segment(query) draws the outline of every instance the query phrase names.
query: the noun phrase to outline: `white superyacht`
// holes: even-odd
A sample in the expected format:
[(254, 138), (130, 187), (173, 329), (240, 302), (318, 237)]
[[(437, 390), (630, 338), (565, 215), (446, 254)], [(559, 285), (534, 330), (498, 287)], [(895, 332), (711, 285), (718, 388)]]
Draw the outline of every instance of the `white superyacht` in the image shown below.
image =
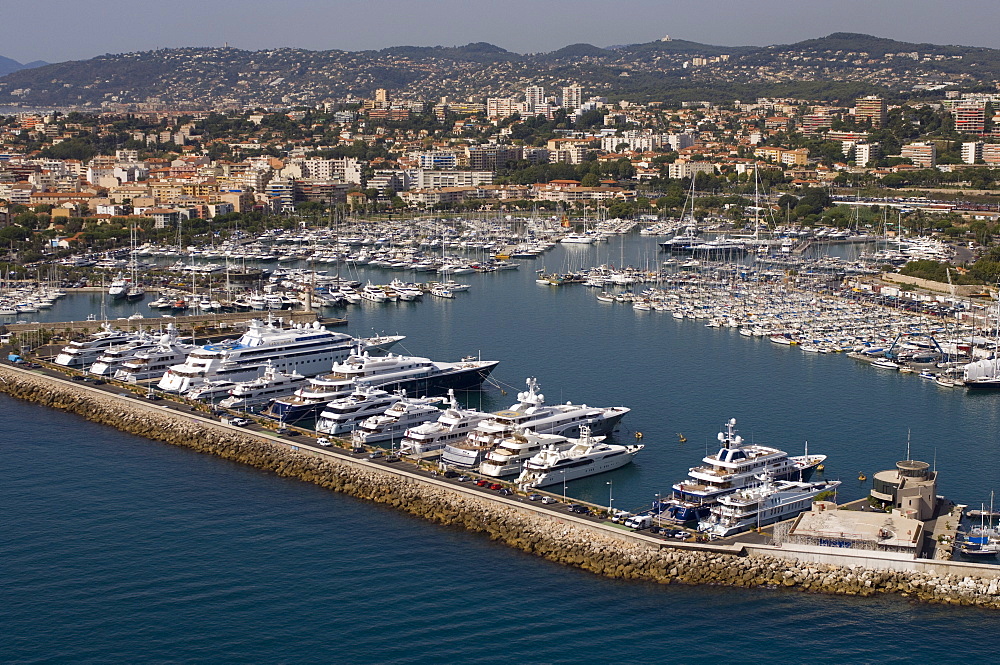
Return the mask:
[(440, 405), (444, 400), (439, 397), (427, 397), (415, 398), (403, 397), (381, 414), (369, 417), (356, 426), (351, 439), (358, 445), (366, 445), (388, 441), (399, 442), (410, 427), (414, 427), (435, 419), (441, 414)]
[(296, 372), (305, 376), (312, 376), (327, 370), (332, 364), (348, 357), (357, 343), (372, 351), (383, 351), (400, 340), (400, 336), (381, 337), (358, 340), (346, 334), (329, 331), (317, 322), (310, 324), (296, 324), (286, 329), (272, 319), (265, 321), (254, 319), (249, 322), (247, 331), (239, 338), (205, 345), (191, 352), (183, 363), (169, 368), (158, 384), (159, 389), (170, 392), (183, 393), (206, 381), (228, 381), (233, 383), (250, 380), (262, 374), (269, 360), (278, 371), (285, 373)]
[(120, 380), (132, 383), (143, 380), (162, 377), (169, 367), (183, 362), (190, 352), (199, 347), (194, 344), (182, 342), (178, 331), (173, 323), (169, 323), (165, 333), (160, 336), (155, 346), (137, 353), (131, 358), (125, 361), (115, 372), (114, 378)]
[(551, 433), (569, 437), (581, 434), (585, 426), (594, 435), (609, 434), (630, 410), (625, 407), (589, 407), (585, 404), (575, 405), (570, 403), (546, 406), (543, 393), (538, 392), (537, 380), (530, 376), (526, 381), (528, 390), (517, 393), (518, 401), (508, 409), (493, 413), (490, 418), (479, 423), (466, 440), (447, 445), (442, 452), (441, 463), (468, 468), (475, 468), (482, 462), (488, 452), (498, 446), (503, 439), (518, 430), (530, 429), (541, 434)]
[(617, 469), (631, 462), (636, 454), (645, 447), (641, 444), (623, 445), (605, 443), (602, 437), (592, 437), (588, 427), (584, 427), (577, 442), (569, 448), (560, 448), (553, 446), (544, 449), (525, 462), (523, 470), (515, 482), (523, 488), (541, 487), (581, 478)]
[(401, 452), (408, 454), (419, 454), (440, 450), (450, 443), (465, 439), (480, 422), (492, 417), (491, 413), (461, 408), (455, 396), (454, 390), (448, 390), (449, 406), (435, 420), (407, 429), (401, 442)]
[[(559, 450), (567, 449), (576, 444), (578, 440), (555, 434), (539, 434), (529, 430), (515, 432), (506, 438), (494, 449), (487, 453), (479, 469), (481, 474), (493, 477), (503, 477), (519, 474), (523, 467), (523, 463), (546, 448), (553, 448)], [(602, 440), (606, 437), (592, 437), (596, 440)]]

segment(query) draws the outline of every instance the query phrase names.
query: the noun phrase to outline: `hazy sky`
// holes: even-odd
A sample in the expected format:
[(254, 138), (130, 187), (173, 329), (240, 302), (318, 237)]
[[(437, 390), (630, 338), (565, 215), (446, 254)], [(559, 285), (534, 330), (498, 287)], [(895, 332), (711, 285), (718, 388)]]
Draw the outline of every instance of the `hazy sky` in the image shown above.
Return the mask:
[(173, 0), (156, 4), (132, 0), (50, 0), (41, 4), (7, 0), (1, 13), (0, 54), (22, 62), (41, 60), (52, 62), (89, 58), (97, 55), (182, 46), (233, 46), (250, 50), (277, 47), (354, 50), (375, 49), (398, 45), (458, 45), (483, 40), (520, 53), (552, 50), (583, 41), (599, 46), (652, 41), (666, 35), (716, 45), (758, 45), (790, 43), (839, 31), (859, 32), (906, 41), (1000, 48), (1000, 0), (719, 0), (364, 0)]

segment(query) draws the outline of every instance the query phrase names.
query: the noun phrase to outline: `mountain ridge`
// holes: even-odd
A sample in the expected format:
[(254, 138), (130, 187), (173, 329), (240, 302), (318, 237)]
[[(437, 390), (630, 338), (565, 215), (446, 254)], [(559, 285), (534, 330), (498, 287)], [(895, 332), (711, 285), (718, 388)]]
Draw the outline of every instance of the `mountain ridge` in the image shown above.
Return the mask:
[(312, 104), (329, 99), (372, 96), (379, 87), (408, 98), (427, 99), (517, 95), (532, 82), (552, 88), (577, 82), (593, 95), (640, 100), (660, 98), (721, 100), (752, 96), (812, 94), (819, 100), (872, 91), (901, 94), (927, 86), (995, 87), (1000, 77), (1000, 49), (949, 45), (917, 44), (857, 33), (836, 32), (829, 35), (785, 45), (753, 46), (717, 46), (677, 39), (603, 48), (582, 42), (545, 53), (519, 54), (483, 41), (459, 46), (395, 46), (377, 50), (353, 51), (286, 48), (251, 51), (226, 47), (188, 47), (116, 54), (13, 71), (0, 78), (0, 104), (89, 107), (115, 105), (224, 102), (231, 105)]

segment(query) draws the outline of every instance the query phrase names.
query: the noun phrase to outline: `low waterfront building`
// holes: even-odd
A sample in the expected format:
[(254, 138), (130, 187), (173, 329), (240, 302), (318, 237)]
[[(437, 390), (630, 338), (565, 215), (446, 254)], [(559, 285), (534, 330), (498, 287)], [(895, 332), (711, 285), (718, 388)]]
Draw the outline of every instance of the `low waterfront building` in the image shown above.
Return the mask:
[(876, 551), (901, 555), (906, 558), (917, 558), (923, 543), (924, 526), (921, 521), (904, 515), (901, 511), (894, 510), (890, 513), (849, 510), (839, 510), (834, 502), (818, 501), (813, 504), (812, 510), (799, 514), (783, 541), (796, 549), (807, 548), (814, 551), (844, 549)]

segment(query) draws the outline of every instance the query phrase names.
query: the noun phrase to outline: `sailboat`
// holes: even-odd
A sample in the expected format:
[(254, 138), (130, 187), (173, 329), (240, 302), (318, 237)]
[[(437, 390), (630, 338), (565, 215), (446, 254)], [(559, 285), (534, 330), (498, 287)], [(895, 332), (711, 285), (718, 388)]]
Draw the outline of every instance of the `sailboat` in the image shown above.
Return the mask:
[(994, 495), (991, 491), (990, 509), (988, 514), (983, 504), (979, 513), (981, 523), (978, 529), (974, 529), (965, 538), (960, 547), (960, 551), (964, 556), (978, 558), (996, 557), (1000, 552), (1000, 541), (995, 536), (997, 532), (986, 528), (986, 515), (994, 515), (993, 506)]
[(136, 254), (137, 228), (133, 225), (130, 230), (131, 241), (130, 266), (130, 278), (126, 296), (127, 300), (132, 301), (139, 301), (145, 298), (145, 292), (144, 288), (139, 282), (137, 273)]
[[(994, 357), (970, 363), (964, 366), (963, 385), (970, 390), (1000, 390), (1000, 352), (1000, 347), (994, 346)], [(1000, 341), (1000, 297), (997, 298), (997, 341)]]

